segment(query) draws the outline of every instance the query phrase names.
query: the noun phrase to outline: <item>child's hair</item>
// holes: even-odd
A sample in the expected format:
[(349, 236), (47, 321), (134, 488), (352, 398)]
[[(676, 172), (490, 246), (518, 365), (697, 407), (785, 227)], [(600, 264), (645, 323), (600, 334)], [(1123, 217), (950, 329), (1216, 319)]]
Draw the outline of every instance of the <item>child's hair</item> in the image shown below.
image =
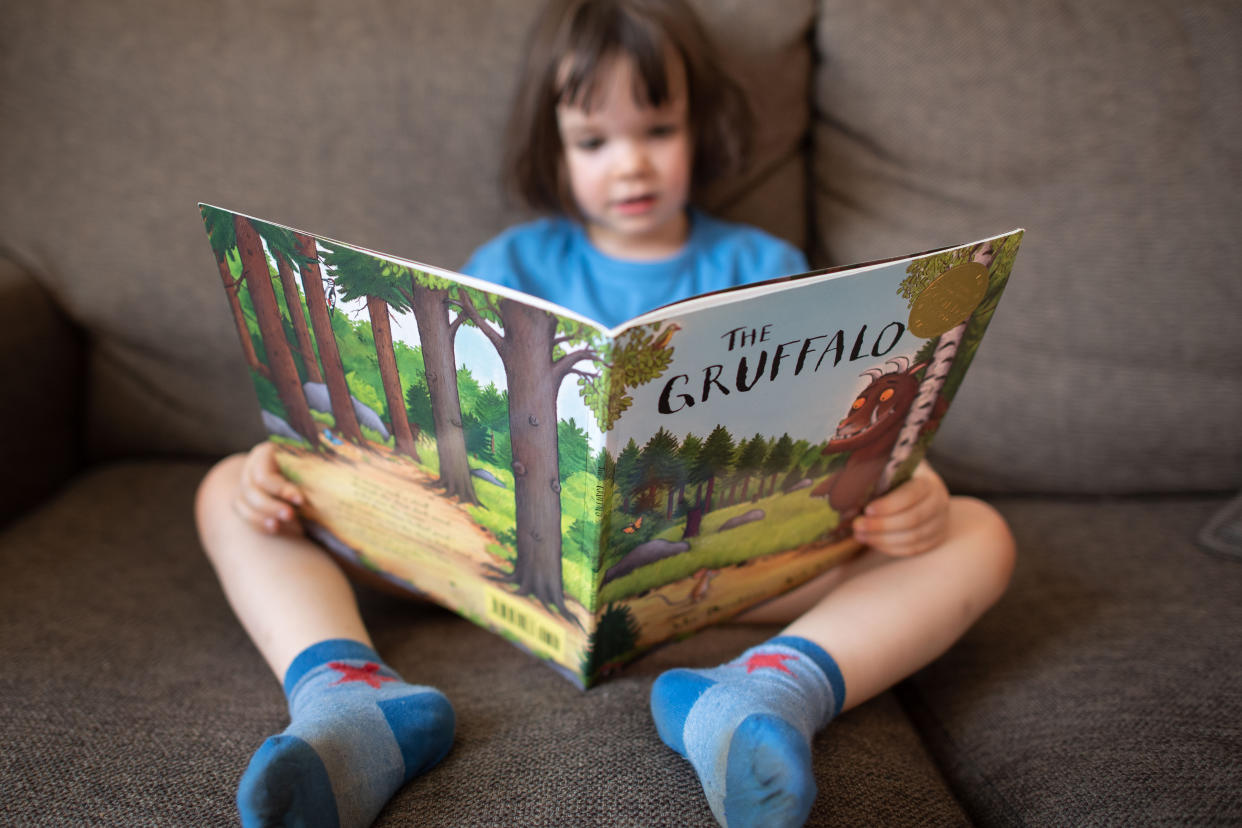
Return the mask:
[(694, 146), (691, 186), (692, 197), (720, 175), (740, 170), (748, 159), (753, 128), (753, 115), (739, 87), (727, 76), (701, 23), (684, 0), (551, 0), (532, 30), (509, 121), (504, 169), (506, 187), (528, 207), (538, 211), (579, 213), (562, 178), (562, 148), (555, 109), (561, 103), (591, 108), (600, 66), (619, 55), (633, 59), (636, 73), (635, 101), (660, 107), (670, 98), (668, 58), (677, 56), (685, 68), (689, 126)]

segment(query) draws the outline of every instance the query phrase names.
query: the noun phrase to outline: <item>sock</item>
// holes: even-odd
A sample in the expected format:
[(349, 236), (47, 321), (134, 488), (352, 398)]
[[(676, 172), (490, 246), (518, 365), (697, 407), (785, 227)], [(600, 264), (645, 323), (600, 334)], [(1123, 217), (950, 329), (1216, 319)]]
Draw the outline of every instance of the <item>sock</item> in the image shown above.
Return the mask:
[(238, 804), (244, 826), (295, 825), (356, 827), (369, 826), (400, 785), (434, 766), (450, 750), (456, 721), (448, 699), (433, 688), (407, 684), (368, 646), (350, 639), (332, 639), (312, 645), (296, 657), (285, 675), (284, 686), (292, 721), (285, 731), (266, 740), (253, 757), (238, 786)]
[(660, 675), (652, 687), (651, 710), (662, 741), (693, 764), (713, 813), (722, 826), (800, 826), (805, 822), (817, 792), (811, 766), (812, 735), (840, 711), (845, 695), (844, 681), (834, 660), (815, 643), (795, 636), (780, 636), (744, 652), (739, 658), (719, 667), (705, 670), (673, 669)]

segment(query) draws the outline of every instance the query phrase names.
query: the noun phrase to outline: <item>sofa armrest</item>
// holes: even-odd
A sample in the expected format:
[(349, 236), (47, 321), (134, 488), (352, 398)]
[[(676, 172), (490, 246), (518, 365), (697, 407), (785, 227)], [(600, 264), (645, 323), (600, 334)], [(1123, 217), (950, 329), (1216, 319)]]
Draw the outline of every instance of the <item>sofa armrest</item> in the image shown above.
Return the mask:
[(80, 407), (82, 376), (82, 337), (44, 288), (16, 263), (0, 254), (0, 389), (0, 504), (0, 526), (8, 522), (47, 497), (73, 474), (80, 462)]

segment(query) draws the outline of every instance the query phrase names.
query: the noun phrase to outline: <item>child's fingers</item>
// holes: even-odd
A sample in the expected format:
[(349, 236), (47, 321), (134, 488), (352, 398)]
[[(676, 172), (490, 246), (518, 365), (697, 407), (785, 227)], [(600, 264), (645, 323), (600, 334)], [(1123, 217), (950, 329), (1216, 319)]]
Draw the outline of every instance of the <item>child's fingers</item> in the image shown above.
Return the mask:
[(909, 509), (927, 496), (930, 482), (920, 477), (912, 477), (911, 479), (889, 492), (876, 499), (867, 505), (864, 514), (869, 517), (883, 517), (897, 514)]
[(934, 518), (942, 505), (931, 491), (921, 491), (923, 487), (919, 484), (912, 481), (909, 485), (911, 493), (918, 495), (917, 499), (910, 501), (902, 509), (874, 514), (869, 511), (855, 520), (855, 528), (865, 531), (880, 532), (891, 532), (911, 529)]
[(247, 476), (252, 485), (271, 496), (299, 506), (302, 502), (302, 496), (300, 490), (284, 476), (275, 460), (275, 446), (270, 443), (262, 443), (253, 450), (246, 465)]
[(269, 518), (278, 521), (288, 521), (293, 520), (296, 514), (293, 508), (289, 503), (268, 494), (263, 490), (250, 486), (242, 486), (239, 491), (237, 501), (249, 508), (249, 512), (265, 519)]
[(866, 533), (858, 533), (858, 539), (884, 554), (901, 557), (916, 555), (930, 550), (943, 541), (947, 530), (947, 522), (939, 520), (930, 520), (922, 523), (912, 528), (903, 530)]
[(295, 535), (303, 534), (303, 528), (295, 513), (288, 505), (280, 501), (269, 498), (256, 507), (254, 491), (249, 498), (240, 491), (233, 503), (234, 511), (255, 530), (268, 534)]
[(260, 510), (253, 505), (240, 492), (233, 502), (233, 508), (236, 514), (244, 521), (257, 531), (273, 534), (279, 531), (282, 521), (274, 514)]
[(281, 499), (274, 497), (263, 490), (252, 485), (243, 485), (236, 496), (258, 513), (271, 516), (280, 520), (293, 520), (294, 513), (293, 506)]

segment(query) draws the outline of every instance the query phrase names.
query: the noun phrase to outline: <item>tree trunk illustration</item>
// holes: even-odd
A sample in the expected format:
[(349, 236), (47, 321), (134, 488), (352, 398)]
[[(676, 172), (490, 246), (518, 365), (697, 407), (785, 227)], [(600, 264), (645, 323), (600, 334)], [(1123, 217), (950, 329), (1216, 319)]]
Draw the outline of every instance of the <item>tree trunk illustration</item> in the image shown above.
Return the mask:
[(364, 442), (345, 377), (345, 373), (332, 328), (330, 314), (325, 297), (321, 271), (317, 257), (314, 238), (299, 233), (295, 238), (298, 252), (303, 256), (315, 260), (300, 267), (304, 295), (318, 347), (319, 356), (337, 430), (344, 438), (357, 445), (363, 446)]
[(501, 323), (505, 333), (503, 357), (509, 392), (509, 416), (515, 483), (517, 553), (513, 578), (519, 589), (570, 616), (565, 604), (561, 568), (562, 542), (556, 399), (560, 378), (554, 370), (552, 358), (557, 319), (550, 313), (503, 299), (499, 304)]
[(449, 320), (448, 289), (433, 289), (419, 284), (418, 277), (413, 277), (412, 307), (419, 333), (426, 373), (426, 380), (432, 408), (440, 472), (439, 485), (444, 488), (446, 495), (458, 497), (462, 502), (478, 504), (470, 473), (457, 382), (454, 342), (455, 329)]
[(686, 516), (686, 524), (682, 538), (686, 539), (699, 536), (701, 529), (701, 524), (705, 509), (705, 505), (701, 503), (688, 509)]
[(323, 381), (314, 349), (312, 345), (309, 330), (302, 312), (302, 303), (290, 264), (284, 256), (277, 256), (278, 273), (290, 318), (308, 381), (319, 383)]
[(284, 330), (264, 251), (258, 234), (248, 219), (235, 216), (235, 234), (245, 279), (255, 311), (267, 355), (272, 381), (289, 417), (289, 424), (315, 447), (319, 445), (317, 429), (310, 413)]
[(223, 256), (217, 254), (217, 264), (222, 279), (226, 287), (226, 291), (247, 364), (254, 370), (266, 378), (271, 380), (271, 374), (267, 366), (259, 360), (246, 322), (239, 294), (241, 279), (234, 280), (229, 269), (227, 261)]
[(407, 415), (403, 390), (397, 367), (391, 332), (388, 303), (377, 297), (368, 295), (367, 301), (381, 378), (390, 415), (391, 427), (397, 452), (419, 461)]

